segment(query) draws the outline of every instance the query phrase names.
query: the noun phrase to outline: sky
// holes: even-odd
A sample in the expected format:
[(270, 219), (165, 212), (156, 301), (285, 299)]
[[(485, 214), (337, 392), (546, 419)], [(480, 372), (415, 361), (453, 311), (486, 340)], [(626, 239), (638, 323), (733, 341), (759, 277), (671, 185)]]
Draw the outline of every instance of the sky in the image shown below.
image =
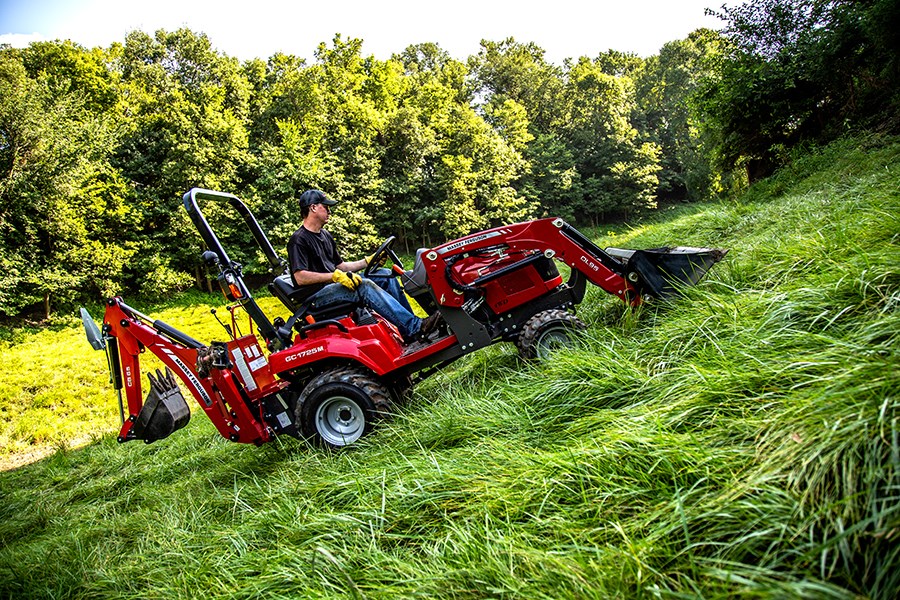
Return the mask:
[(89, 48), (124, 41), (127, 32), (138, 29), (150, 33), (160, 29), (172, 31), (184, 26), (207, 35), (216, 50), (238, 59), (267, 58), (279, 51), (310, 59), (320, 42), (330, 43), (335, 34), (363, 40), (362, 53), (383, 60), (415, 43), (434, 42), (456, 59), (463, 60), (478, 52), (481, 39), (498, 41), (514, 36), (517, 42), (533, 42), (545, 50), (545, 59), (559, 65), (565, 58), (592, 57), (611, 49), (646, 57), (657, 53), (666, 42), (682, 39), (698, 27), (721, 28), (722, 21), (704, 14), (704, 8), (719, 8), (725, 0), (454, 0), (450, 2), (429, 2), (421, 0), (252, 0), (239, 3), (221, 0), (0, 0), (0, 41), (20, 48), (35, 40), (68, 39)]

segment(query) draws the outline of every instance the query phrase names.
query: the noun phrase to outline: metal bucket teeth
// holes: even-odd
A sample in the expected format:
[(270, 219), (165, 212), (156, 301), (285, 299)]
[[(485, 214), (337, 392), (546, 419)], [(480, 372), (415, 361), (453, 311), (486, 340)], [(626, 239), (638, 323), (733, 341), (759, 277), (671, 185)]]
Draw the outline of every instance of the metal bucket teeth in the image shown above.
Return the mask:
[(190, 418), (190, 411), (172, 371), (166, 366), (166, 374), (157, 369), (155, 378), (151, 372), (147, 374), (151, 388), (135, 423), (132, 432), (137, 439), (142, 439), (148, 443), (167, 437), (187, 424)]

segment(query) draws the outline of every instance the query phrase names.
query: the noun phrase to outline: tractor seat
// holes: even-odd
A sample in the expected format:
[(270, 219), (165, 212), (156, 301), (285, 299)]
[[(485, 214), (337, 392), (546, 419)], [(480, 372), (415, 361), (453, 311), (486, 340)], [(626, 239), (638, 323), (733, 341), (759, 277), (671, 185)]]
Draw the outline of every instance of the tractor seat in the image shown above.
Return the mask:
[[(308, 299), (321, 288), (317, 286), (298, 286), (294, 283), (292, 275), (287, 274), (276, 277), (268, 286), (270, 292), (282, 302), (288, 309), (293, 314), (307, 303)], [(342, 317), (351, 313), (361, 305), (357, 302), (348, 302), (337, 304), (333, 304), (320, 309), (309, 305), (301, 318), (307, 315), (311, 316), (317, 321)]]
[(416, 253), (416, 257), (414, 263), (414, 268), (410, 271), (405, 271), (401, 277), (404, 288), (408, 294), (414, 297), (422, 293), (428, 293), (427, 275), (422, 256), (429, 250), (426, 248), (419, 248)]

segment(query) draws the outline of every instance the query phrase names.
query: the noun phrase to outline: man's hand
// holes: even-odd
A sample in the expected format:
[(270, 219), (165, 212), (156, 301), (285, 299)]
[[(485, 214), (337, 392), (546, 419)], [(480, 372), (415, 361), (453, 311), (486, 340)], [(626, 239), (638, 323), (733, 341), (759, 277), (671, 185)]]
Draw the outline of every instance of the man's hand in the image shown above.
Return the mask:
[[(388, 254), (386, 253), (382, 253), (381, 257), (377, 265), (379, 268), (384, 266), (386, 263), (388, 258)], [(374, 259), (374, 254), (365, 257), (366, 264), (367, 266), (371, 264), (373, 257)]]
[(332, 275), (332, 282), (339, 283), (350, 290), (356, 290), (362, 282), (362, 278), (357, 274), (353, 272), (346, 272), (336, 269)]

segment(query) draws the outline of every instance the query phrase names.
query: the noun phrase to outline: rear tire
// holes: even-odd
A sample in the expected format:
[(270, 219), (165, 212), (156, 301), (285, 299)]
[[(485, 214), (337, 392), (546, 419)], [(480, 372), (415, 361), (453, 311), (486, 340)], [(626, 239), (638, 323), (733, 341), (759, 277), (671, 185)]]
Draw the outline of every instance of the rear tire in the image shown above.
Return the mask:
[(571, 347), (574, 341), (574, 335), (577, 331), (586, 329), (586, 325), (575, 315), (562, 309), (551, 309), (536, 314), (527, 321), (518, 338), (516, 344), (521, 356), (526, 359), (537, 359), (544, 360), (556, 349), (564, 347)]
[(309, 382), (298, 399), (296, 415), (305, 437), (320, 445), (339, 448), (352, 444), (371, 432), (376, 422), (388, 416), (391, 410), (391, 403), (389, 391), (370, 374), (357, 367), (341, 367), (318, 375)]

